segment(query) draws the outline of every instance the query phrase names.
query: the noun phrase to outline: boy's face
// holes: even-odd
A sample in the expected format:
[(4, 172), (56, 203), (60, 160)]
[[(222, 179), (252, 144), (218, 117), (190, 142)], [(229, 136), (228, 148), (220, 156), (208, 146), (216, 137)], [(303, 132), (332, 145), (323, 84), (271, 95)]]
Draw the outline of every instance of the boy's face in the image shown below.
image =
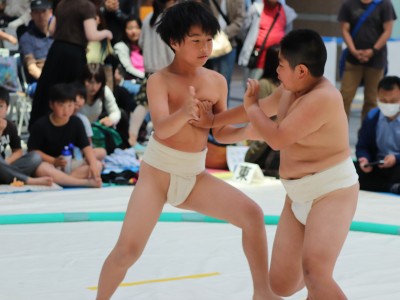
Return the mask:
[(0, 99), (0, 118), (5, 119), (7, 114), (8, 106), (5, 100)]
[(177, 54), (181, 57), (186, 58), (190, 62), (194, 63), (199, 66), (203, 66), (206, 62), (212, 51), (212, 36), (203, 32), (201, 28), (197, 26), (192, 26), (188, 34), (185, 38), (183, 42), (179, 44), (173, 41), (172, 46)]
[(77, 112), (84, 106), (85, 102), (85, 98), (81, 95), (77, 95), (76, 97), (75, 106), (74, 112), (76, 113)]
[(54, 119), (58, 119), (56, 120), (59, 121), (68, 122), (69, 118), (74, 114), (75, 105), (75, 101), (71, 99), (63, 102), (50, 102), (50, 107), (52, 110), (53, 114), (52, 114)]
[(293, 70), (289, 64), (289, 63), (279, 52), (279, 64), (277, 68), (277, 71), (278, 77), (281, 82), (286, 89), (291, 90), (291, 88), (295, 79), (295, 70)]

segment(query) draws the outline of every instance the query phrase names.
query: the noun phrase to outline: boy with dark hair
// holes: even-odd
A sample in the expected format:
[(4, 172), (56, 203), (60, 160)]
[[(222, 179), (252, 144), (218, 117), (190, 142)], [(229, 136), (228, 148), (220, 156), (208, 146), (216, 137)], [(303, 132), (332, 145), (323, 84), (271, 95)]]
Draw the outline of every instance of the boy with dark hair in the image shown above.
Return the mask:
[[(338, 256), (347, 236), (357, 205), (359, 187), (358, 178), (350, 154), (348, 131), (348, 124), (340, 92), (323, 76), (326, 57), (326, 49), (322, 39), (315, 31), (305, 29), (291, 31), (282, 39), (277, 71), (281, 84), (269, 97), (258, 100), (259, 82), (249, 78), (244, 99), (244, 105), (215, 116), (213, 120), (213, 127), (233, 123), (242, 123), (249, 120), (263, 140), (276, 150), (280, 150), (280, 177), (287, 194), (274, 241), (270, 270), (271, 286), (274, 292), (282, 296), (290, 296), (305, 287), (308, 289), (308, 299), (346, 299), (345, 295), (332, 276)], [(204, 126), (211, 123), (207, 118), (199, 121), (197, 126)], [(276, 122), (269, 118), (277, 114)]]
[[(253, 300), (270, 299), (281, 299), (272, 293), (269, 285), (267, 245), (263, 213), (258, 205), (237, 189), (206, 172), (205, 162), (209, 129), (195, 128), (188, 121), (202, 117), (211, 108), (217, 113), (226, 110), (227, 86), (225, 78), (216, 72), (203, 67), (212, 51), (212, 39), (219, 29), (218, 22), (209, 10), (199, 3), (192, 1), (177, 4), (166, 11), (158, 27), (158, 32), (176, 54), (170, 65), (151, 75), (148, 82), (148, 93), (149, 107), (154, 127), (154, 132), (146, 148), (140, 168), (140, 176), (130, 200), (118, 242), (106, 260), (100, 276), (97, 300), (110, 299), (125, 275), (128, 269), (140, 256), (161, 213), (165, 202), (183, 209), (193, 210), (229, 222), (242, 229), (243, 248), (248, 261), (254, 284)], [(249, 132), (249, 128), (238, 128), (231, 126), (217, 127), (215, 136), (222, 142), (228, 143), (245, 139)]]
[[(0, 87), (0, 184), (9, 184), (16, 180), (17, 180), (29, 185), (44, 185), (51, 186), (53, 182), (52, 178), (47, 176), (39, 177), (37, 178), (31, 177), (35, 172), (42, 161), (40, 157), (37, 153), (28, 153), (24, 155), (21, 145), (21, 140), (18, 134), (17, 129), (14, 123), (6, 119), (7, 112), (9, 104), (9, 92), (2, 87)], [(7, 158), (5, 152), (8, 145), (11, 149), (11, 154)]]
[(51, 165), (55, 169), (64, 169), (67, 163), (61, 154), (65, 146), (73, 145), (81, 150), (85, 158), (83, 164), (79, 165), (72, 169), (70, 174), (57, 179), (54, 176), (60, 177), (59, 173), (52, 170), (47, 167), (43, 173), (51, 172), (50, 176), (58, 183), (62, 185), (75, 186), (101, 187), (102, 183), (100, 176), (102, 165), (95, 157), (81, 120), (77, 117), (73, 115), (75, 107), (75, 90), (71, 84), (60, 83), (52, 86), (49, 92), (51, 113), (47, 116), (40, 118), (32, 127), (28, 141), (28, 147), (29, 151), (35, 151), (42, 157), (43, 161)]

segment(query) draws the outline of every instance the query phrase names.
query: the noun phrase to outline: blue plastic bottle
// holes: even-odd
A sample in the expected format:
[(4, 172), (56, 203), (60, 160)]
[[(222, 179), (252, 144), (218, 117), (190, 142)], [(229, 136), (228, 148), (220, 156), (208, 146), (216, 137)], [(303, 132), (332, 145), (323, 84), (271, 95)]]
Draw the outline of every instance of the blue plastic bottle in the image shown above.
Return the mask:
[(79, 147), (74, 146), (71, 142), (69, 145), (69, 149), (72, 151), (73, 155), (73, 159), (74, 159), (78, 161), (82, 160), (83, 159), (81, 151), (79, 148)]
[(61, 153), (61, 155), (67, 162), (66, 166), (64, 168), (64, 172), (69, 174), (70, 173), (71, 173), (72, 158), (72, 154), (70, 148), (67, 146), (65, 146)]

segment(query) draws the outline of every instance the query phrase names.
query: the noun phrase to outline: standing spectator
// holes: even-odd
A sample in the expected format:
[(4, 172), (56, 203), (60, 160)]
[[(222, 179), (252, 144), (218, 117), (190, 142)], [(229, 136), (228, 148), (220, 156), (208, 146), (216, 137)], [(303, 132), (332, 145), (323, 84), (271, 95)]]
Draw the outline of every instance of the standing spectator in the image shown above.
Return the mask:
[(237, 49), (238, 44), (236, 38), (239, 34), (243, 26), (246, 13), (245, 8), (245, 0), (208, 0), (209, 3), (214, 15), (215, 15), (219, 22), (221, 29), (228, 37), (232, 47), (232, 51), (229, 53), (222, 56), (211, 59), (209, 61), (210, 68), (220, 73), (226, 78), (228, 86), (228, 100), (229, 98), (230, 85), (235, 63), (236, 63)]
[[(255, 67), (248, 70), (250, 78), (259, 79), (262, 75), (265, 63), (268, 58), (266, 56), (267, 49), (272, 45), (279, 44), (284, 35), (293, 28), (293, 22), (297, 15), (295, 11), (290, 7), (278, 0), (264, 0), (261, 2), (254, 2), (249, 9), (244, 26), (244, 33), (246, 33), (246, 37), (244, 41), (242, 49), (239, 56), (238, 64), (247, 68), (253, 48), (260, 50), (265, 39), (265, 45), (262, 52), (259, 53), (258, 60)], [(276, 21), (274, 22), (275, 17)], [(268, 31), (269, 33), (267, 38)]]
[(102, 9), (103, 15), (105, 19), (108, 29), (110, 29), (113, 35), (112, 43), (113, 45), (120, 41), (121, 41), (123, 35), (124, 27), (125, 20), (130, 16), (140, 17), (140, 12), (141, 0), (105, 0)]
[[(49, 186), (52, 185), (53, 181), (51, 177), (45, 176), (36, 178), (32, 177), (40, 164), (41, 164), (42, 160), (39, 154), (32, 152), (24, 155), (21, 145), (21, 140), (18, 134), (15, 124), (11, 121), (6, 119), (7, 111), (9, 104), (9, 92), (0, 86), (0, 184), (9, 184), (16, 180), (31, 185), (45, 185)], [(9, 147), (11, 150), (11, 154), (6, 157), (5, 150)]]
[(27, 30), (21, 37), (19, 41), (21, 55), (24, 62), (25, 69), (27, 70), (27, 80), (29, 85), (28, 90), (30, 96), (32, 97), (36, 89), (37, 80), (39, 79), (49, 50), (53, 42), (53, 38), (49, 34), (49, 23), (52, 16), (52, 4), (46, 0), (33, 0), (30, 4), (32, 21)]
[(98, 31), (96, 21), (96, 7), (90, 0), (63, 0), (56, 5), (55, 16), (50, 26), (50, 32), (54, 31), (54, 42), (51, 47), (41, 74), (33, 100), (29, 128), (32, 126), (37, 119), (49, 112), (49, 99), (48, 92), (50, 87), (55, 84), (73, 82), (81, 79), (83, 70), (86, 65), (86, 48), (88, 41), (93, 41), (112, 38), (112, 33), (108, 30), (104, 30)]
[[(391, 35), (394, 21), (396, 17), (394, 9), (390, 0), (346, 0), (342, 5), (339, 11), (338, 20), (341, 24), (342, 34), (348, 49), (341, 86), (341, 91), (344, 103), (346, 113), (349, 119), (351, 104), (358, 88), (362, 81), (364, 82), (364, 102), (362, 110), (362, 121), (369, 111), (376, 106), (377, 91), (376, 87), (384, 75), (384, 71), (387, 66), (387, 50), (386, 43)], [(362, 23), (358, 23), (364, 18), (368, 10), (369, 14)], [(371, 6), (374, 7), (372, 11), (369, 10)]]
[[(392, 192), (400, 195), (400, 78), (396, 76), (389, 76), (382, 79), (379, 83), (377, 91), (378, 99), (377, 103), (378, 107), (371, 110), (363, 121), (362, 126), (359, 132), (358, 141), (356, 145), (356, 150), (357, 162), (355, 163), (357, 171), (359, 175), (360, 188), (364, 190), (382, 192)], [(375, 165), (368, 165), (375, 162)]]

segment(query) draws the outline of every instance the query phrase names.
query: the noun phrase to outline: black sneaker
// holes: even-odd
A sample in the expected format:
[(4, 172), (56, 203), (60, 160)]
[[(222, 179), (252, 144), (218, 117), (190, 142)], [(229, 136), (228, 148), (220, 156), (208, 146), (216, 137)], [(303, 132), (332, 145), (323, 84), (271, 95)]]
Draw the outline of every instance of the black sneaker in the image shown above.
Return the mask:
[(391, 193), (400, 194), (400, 183), (396, 183), (391, 185), (389, 190)]

